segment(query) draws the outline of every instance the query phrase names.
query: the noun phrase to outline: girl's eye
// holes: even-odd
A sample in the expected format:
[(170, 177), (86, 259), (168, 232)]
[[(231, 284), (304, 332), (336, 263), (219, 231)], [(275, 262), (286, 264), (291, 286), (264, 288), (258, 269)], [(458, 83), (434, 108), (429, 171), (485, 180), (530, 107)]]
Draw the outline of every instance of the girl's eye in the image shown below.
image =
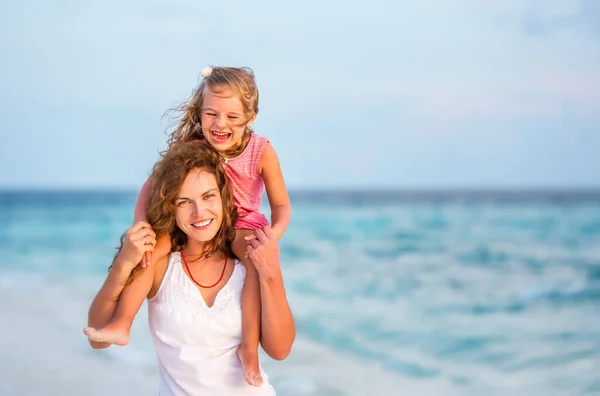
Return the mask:
[(238, 117), (236, 116), (230, 116), (227, 118), (232, 119), (238, 119)]

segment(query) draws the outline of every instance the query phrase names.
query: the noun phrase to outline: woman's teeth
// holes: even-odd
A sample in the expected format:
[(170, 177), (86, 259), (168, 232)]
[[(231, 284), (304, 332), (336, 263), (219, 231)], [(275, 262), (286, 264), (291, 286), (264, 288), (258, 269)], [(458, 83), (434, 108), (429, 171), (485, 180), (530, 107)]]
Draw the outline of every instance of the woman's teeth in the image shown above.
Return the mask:
[(198, 228), (202, 228), (208, 226), (212, 221), (212, 219), (207, 220), (196, 223), (194, 223), (191, 225)]

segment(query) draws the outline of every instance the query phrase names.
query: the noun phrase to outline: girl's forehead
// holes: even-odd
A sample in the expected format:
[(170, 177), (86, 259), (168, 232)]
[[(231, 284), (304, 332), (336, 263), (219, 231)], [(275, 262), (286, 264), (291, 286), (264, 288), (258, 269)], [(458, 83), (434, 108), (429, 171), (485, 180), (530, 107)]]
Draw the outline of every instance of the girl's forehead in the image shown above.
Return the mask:
[(215, 98), (227, 99), (232, 98), (238, 98), (234, 90), (227, 86), (218, 86), (214, 87), (208, 87), (205, 91), (204, 99)]
[(234, 106), (243, 107), (243, 103), (233, 90), (227, 87), (225, 87), (215, 90), (207, 89), (203, 98), (204, 106), (202, 107), (208, 107), (207, 104), (217, 104)]

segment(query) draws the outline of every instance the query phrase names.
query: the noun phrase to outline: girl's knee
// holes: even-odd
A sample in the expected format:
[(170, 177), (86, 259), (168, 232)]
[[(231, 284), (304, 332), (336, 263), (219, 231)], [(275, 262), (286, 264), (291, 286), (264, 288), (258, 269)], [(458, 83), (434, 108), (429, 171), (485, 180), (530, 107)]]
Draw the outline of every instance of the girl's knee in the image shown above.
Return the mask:
[(245, 237), (250, 235), (254, 235), (254, 230), (248, 229), (236, 229), (235, 241), (236, 240), (241, 240), (245, 241)]
[(232, 250), (235, 255), (246, 265), (245, 261), (252, 263), (251, 261), (245, 257), (247, 245), (246, 236), (254, 234), (253, 230), (245, 229), (237, 229), (236, 234), (234, 240), (232, 244)]

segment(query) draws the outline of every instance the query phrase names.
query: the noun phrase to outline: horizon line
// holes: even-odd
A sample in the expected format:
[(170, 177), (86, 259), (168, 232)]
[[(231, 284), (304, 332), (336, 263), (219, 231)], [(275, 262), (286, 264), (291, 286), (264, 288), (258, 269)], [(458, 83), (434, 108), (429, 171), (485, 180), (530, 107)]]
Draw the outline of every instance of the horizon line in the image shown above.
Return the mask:
[[(600, 193), (600, 185), (596, 186), (504, 186), (497, 186), (399, 186), (395, 187), (389, 186), (366, 186), (362, 187), (352, 186), (322, 187), (291, 187), (287, 189), (289, 193), (402, 193), (433, 193), (437, 192), (452, 193), (518, 193), (531, 192), (550, 193), (571, 192)], [(91, 192), (116, 193), (139, 192), (140, 187), (122, 186), (58, 186), (54, 187), (46, 186), (0, 186), (0, 193), (13, 192)]]

